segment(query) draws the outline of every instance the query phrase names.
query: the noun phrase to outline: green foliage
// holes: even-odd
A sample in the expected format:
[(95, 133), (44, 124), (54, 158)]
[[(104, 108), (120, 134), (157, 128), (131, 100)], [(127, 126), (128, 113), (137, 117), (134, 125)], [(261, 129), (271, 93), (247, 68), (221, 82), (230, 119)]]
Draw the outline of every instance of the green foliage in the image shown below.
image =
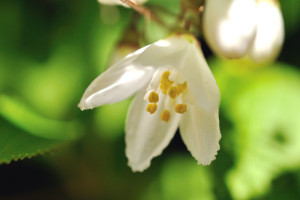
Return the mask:
[[(20, 101), (7, 96), (2, 95), (0, 98), (0, 116), (8, 122), (1, 120), (0, 123), (2, 124), (0, 138), (0, 163), (8, 163), (12, 160), (24, 159), (25, 157), (30, 158), (33, 156), (47, 152), (58, 147), (67, 142), (78, 138), (82, 134), (81, 130), (78, 126), (79, 124), (75, 122), (64, 122), (45, 118), (32, 110)], [(11, 126), (15, 124), (15, 128)]]
[(31, 109), (22, 103), (22, 102), (7, 96), (0, 96), (0, 115), (5, 119), (20, 128), (33, 135), (38, 136), (43, 138), (63, 140), (70, 140), (77, 139), (80, 134), (80, 128), (78, 128), (78, 124), (74, 122), (63, 122), (61, 121), (48, 119), (31, 110)]
[(79, 52), (71, 46), (62, 46), (55, 50), (46, 63), (35, 63), (31, 62), (27, 63), (26, 62), (22, 63), (26, 69), (20, 78), (20, 80), (23, 84), (16, 86), (22, 96), (36, 108), (41, 113), (46, 116), (58, 119), (64, 119), (67, 113), (74, 109), (75, 104), (74, 99), (78, 93), (77, 89), (81, 87), (80, 79), (84, 68), (84, 64)]
[[(110, 65), (112, 57), (120, 41), (129, 36), (144, 44), (156, 41), (167, 36), (178, 20), (176, 15), (180, 12), (180, 3), (185, 1), (163, 0), (149, 0), (145, 5), (163, 21), (163, 25), (140, 16), (130, 9), (119, 6), (107, 6), (99, 5), (96, 0), (89, 1), (79, 0), (70, 1), (1, 0), (0, 6), (0, 164), (23, 159), (59, 150), (62, 154), (38, 162), (54, 167), (60, 180), (58, 186), (51, 184), (51, 193), (63, 190), (62, 198), (81, 199), (147, 199), (192, 199), (298, 199), (300, 183), (300, 111), (300, 75), (297, 66), (277, 63), (267, 66), (250, 63), (245, 60), (236, 61), (212, 60), (209, 64), (213, 69), (222, 96), (220, 114), (221, 130), (222, 134), (221, 147), (216, 159), (210, 167), (198, 166), (189, 154), (181, 155), (181, 151), (187, 151), (175, 138), (169, 147), (176, 155), (169, 154), (167, 149), (163, 156), (153, 161), (153, 166), (142, 174), (133, 174), (126, 165), (124, 137), (125, 120), (130, 100), (84, 112), (80, 111), (77, 105), (84, 91), (90, 82)], [(284, 63), (300, 63), (296, 50), (289, 47), (298, 44), (300, 0), (281, 0), (281, 6), (284, 17), (287, 36), (286, 41), (293, 40), (284, 47)], [(33, 188), (33, 193), (38, 192), (43, 199), (49, 191)], [(127, 30), (135, 31), (138, 26), (139, 38)], [(18, 181), (11, 177), (5, 178), (3, 182)], [(32, 195), (27, 198), (20, 195), (22, 199), (32, 199)], [(6, 174), (0, 168), (1, 176)], [(23, 162), (15, 163), (23, 167)], [(16, 190), (15, 185), (10, 190)]]
[[(95, 109), (96, 115), (94, 121), (95, 127), (95, 131), (96, 129), (98, 134), (101, 138), (105, 138), (107, 140), (114, 140), (124, 136), (124, 129), (127, 111), (128, 111), (131, 100), (127, 100), (111, 105), (106, 105), (96, 110)], [(112, 120), (107, 120), (107, 119), (111, 119)]]
[(62, 141), (48, 140), (41, 138), (31, 136), (25, 133), (21, 133), (17, 130), (13, 130), (11, 131), (5, 128), (1, 130), (5, 131), (4, 132), (1, 136), (1, 141), (0, 158), (0, 162), (1, 164), (5, 163), (7, 164), (11, 162), (11, 161), (15, 161), (26, 158), (30, 158), (33, 156), (44, 154), (46, 152), (50, 152), (48, 151), (56, 149), (59, 147), (64, 143), (60, 142)]
[[(300, 165), (299, 153), (300, 155), (300, 123), (299, 125), (300, 114), (298, 109), (300, 106), (300, 74), (289, 66), (281, 64), (274, 65), (269, 68), (258, 69), (251, 72), (251, 64), (239, 63), (229, 62), (219, 62), (219, 67), (216, 72), (216, 76), (219, 83), (222, 83), (221, 92), (224, 96), (224, 110), (234, 123), (234, 130), (231, 131), (234, 136), (234, 148), (236, 155), (236, 165), (228, 174), (227, 179), (227, 183), (232, 194), (235, 199), (247, 199), (250, 197), (259, 196), (266, 193), (270, 186), (272, 180), (285, 171), (298, 168)], [(245, 67), (249, 70), (245, 74)], [(231, 65), (232, 69), (228, 69), (229, 65)], [(225, 95), (230, 94), (230, 96)]]
[(151, 184), (145, 199), (170, 200), (179, 200), (183, 199), (190, 200), (195, 200), (200, 199), (211, 200), (215, 199), (213, 191), (213, 187), (212, 176), (209, 168), (201, 166), (195, 164), (195, 161), (190, 158), (185, 157), (187, 156), (176, 155), (176, 157), (171, 158), (167, 161), (162, 169), (158, 180), (153, 180), (155, 181)]
[(299, 31), (299, 27), (298, 25), (300, 21), (300, 15), (299, 11), (300, 7), (300, 2), (297, 0), (290, 0), (288, 1), (284, 0), (280, 0), (281, 7), (284, 18), (285, 26), (286, 30), (288, 34), (294, 33), (298, 29)]
[[(0, 151), (0, 163), (41, 154), (70, 141), (80, 138), (84, 130), (77, 116), (80, 111), (77, 106), (86, 85), (85, 80), (89, 81), (106, 68), (110, 55), (121, 36), (130, 18), (128, 9), (116, 9), (120, 17), (108, 25), (103, 14), (99, 21), (97, 2), (90, 2), (80, 3), (76, 1), (65, 10), (64, 3), (58, 4), (47, 2), (48, 7), (57, 6), (57, 10), (61, 8), (68, 14), (73, 15), (72, 10), (80, 7), (80, 12), (71, 17), (61, 19), (52, 17), (47, 23), (56, 25), (48, 32), (40, 31), (39, 27), (45, 27), (40, 24), (40, 16), (47, 18), (46, 14), (41, 14), (38, 5), (27, 5), (32, 9), (29, 15), (24, 5), (20, 3), (7, 1), (1, 9), (1, 24), (5, 25), (0, 38), (2, 44), (0, 48), (0, 88), (1, 92), (0, 99), (0, 115), (2, 119), (1, 127), (14, 126), (14, 128), (1, 130), (0, 140), (5, 143)], [(40, 43), (33, 43), (20, 48), (24, 41), (21, 32), (31, 37), (38, 33)], [(32, 24), (32, 27), (24, 27), (20, 20)], [(24, 13), (26, 17), (22, 20), (19, 12)], [(43, 50), (39, 50), (39, 45), (43, 45)], [(86, 23), (86, 19), (90, 19), (91, 23)], [(26, 43), (32, 39), (27, 38)], [(10, 19), (9, 23), (6, 19)]]
[(0, 141), (0, 164), (6, 163), (10, 163), (12, 160), (16, 161), (20, 159), (28, 158), (45, 153), (58, 148), (65, 143), (60, 140), (47, 139), (35, 136), (28, 134), (22, 130), (14, 127), (0, 120), (1, 124), (2, 124), (1, 128)]
[[(124, 32), (129, 24), (131, 18), (131, 14), (128, 10), (120, 8), (112, 8), (105, 6), (100, 6), (100, 18), (92, 19), (96, 21), (94, 29), (91, 38), (91, 50), (93, 61), (95, 64), (96, 70), (98, 73), (103, 72), (107, 67), (108, 69), (109, 60), (117, 44), (122, 38)], [(110, 16), (112, 11), (117, 17), (112, 20)]]
[(147, 4), (152, 11), (159, 17), (156, 18), (160, 21), (158, 23), (157, 20), (150, 20), (146, 18), (141, 18), (139, 26), (139, 30), (143, 36), (145, 41), (142, 41), (146, 44), (152, 43), (157, 41), (166, 37), (170, 34), (170, 31), (174, 31), (173, 26), (178, 24), (177, 18), (175, 16), (179, 13), (180, 9), (180, 3), (179, 1), (167, 0), (163, 1), (157, 0), (152, 0)]

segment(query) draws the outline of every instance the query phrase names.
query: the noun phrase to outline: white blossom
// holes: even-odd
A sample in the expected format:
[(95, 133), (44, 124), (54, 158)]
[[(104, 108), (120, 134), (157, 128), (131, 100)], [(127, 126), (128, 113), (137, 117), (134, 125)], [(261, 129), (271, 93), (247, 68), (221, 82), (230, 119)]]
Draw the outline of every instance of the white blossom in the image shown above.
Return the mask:
[(126, 133), (126, 155), (128, 158), (128, 163), (133, 171), (142, 171), (150, 166), (151, 159), (156, 156), (160, 155), (165, 147), (170, 143), (179, 125), (181, 136), (188, 149), (198, 162), (198, 164), (208, 165), (214, 160), (219, 148), (220, 133), (218, 113), (220, 94), (215, 80), (207, 64), (197, 41), (193, 36), (187, 35), (174, 35), (164, 40), (161, 40), (138, 50), (119, 61), (95, 79), (86, 90), (78, 106), (83, 110), (96, 107), (104, 104), (108, 104), (120, 101), (129, 97), (137, 93), (132, 103), (127, 119), (125, 131)]
[(278, 3), (273, 0), (259, 0), (257, 7), (257, 11), (256, 15), (257, 19), (256, 37), (251, 47), (250, 54), (252, 59), (258, 62), (265, 62), (274, 60), (280, 52), (283, 43), (284, 37), (284, 24), (283, 19)]
[(220, 56), (228, 58), (239, 58), (245, 55), (248, 50), (251, 43), (255, 35), (256, 25), (256, 21), (254, 15), (256, 11), (256, 0), (207, 0), (205, 6), (204, 14), (203, 19), (203, 29), (205, 37), (208, 43), (212, 49)]
[(277, 0), (207, 0), (205, 6), (203, 20), (203, 25), (204, 35), (211, 48), (217, 55), (230, 59), (239, 58), (248, 55), (255, 61), (260, 62), (266, 62), (275, 60), (280, 51), (284, 38), (284, 25), (282, 15)]

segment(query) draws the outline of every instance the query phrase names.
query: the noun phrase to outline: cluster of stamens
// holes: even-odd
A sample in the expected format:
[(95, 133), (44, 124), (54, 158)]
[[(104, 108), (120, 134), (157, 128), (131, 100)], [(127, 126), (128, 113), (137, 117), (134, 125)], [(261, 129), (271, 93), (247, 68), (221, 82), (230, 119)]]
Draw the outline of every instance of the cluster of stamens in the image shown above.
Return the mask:
[[(180, 84), (175, 84), (173, 80), (172, 82), (169, 78), (170, 76), (170, 71), (165, 71), (162, 75), (159, 87), (160, 90), (163, 95), (167, 95), (169, 100), (172, 102), (176, 102), (177, 97), (179, 96), (186, 90), (187, 86), (187, 82), (185, 81), (184, 83)], [(149, 95), (148, 99), (149, 103), (146, 109), (150, 114), (154, 114), (156, 111), (158, 107), (157, 102), (158, 104), (159, 98), (159, 94), (156, 92), (152, 91)], [(160, 117), (162, 121), (167, 122), (171, 119), (171, 114), (170, 110), (166, 109), (161, 112)], [(174, 108), (174, 109), (176, 113), (182, 114), (186, 112), (187, 110), (187, 105), (185, 104), (176, 104)]]

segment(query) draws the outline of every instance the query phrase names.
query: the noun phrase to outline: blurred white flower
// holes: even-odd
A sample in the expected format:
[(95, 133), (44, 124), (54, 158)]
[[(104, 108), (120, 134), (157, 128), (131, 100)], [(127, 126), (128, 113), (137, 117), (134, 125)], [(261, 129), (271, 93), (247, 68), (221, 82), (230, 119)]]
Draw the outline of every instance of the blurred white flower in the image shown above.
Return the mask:
[(239, 58), (245, 55), (249, 48), (249, 46), (253, 40), (255, 32), (256, 24), (254, 14), (256, 10), (256, 0), (207, 0), (205, 4), (204, 14), (203, 19), (203, 27), (204, 35), (208, 43), (214, 52), (215, 52), (220, 56), (228, 58)]
[(126, 154), (129, 160), (128, 165), (135, 171), (142, 171), (150, 166), (151, 159), (156, 156), (160, 155), (173, 137), (179, 125), (182, 138), (188, 149), (198, 162), (198, 164), (208, 165), (214, 160), (219, 148), (220, 133), (218, 113), (220, 94), (215, 80), (207, 64), (197, 41), (193, 36), (187, 35), (174, 35), (164, 40), (161, 40), (136, 51), (118, 62), (94, 80), (86, 90), (78, 106), (83, 110), (96, 107), (104, 104), (108, 104), (120, 101), (129, 97), (136, 93), (137, 94), (131, 105), (126, 124)]
[(253, 60), (259, 62), (265, 62), (274, 60), (280, 52), (284, 38), (284, 27), (282, 15), (277, 0), (207, 0), (205, 5), (203, 21), (204, 36), (213, 51), (219, 56), (231, 59), (236, 58), (240, 58), (246, 55), (250, 55)]
[(262, 0), (258, 1), (256, 17), (257, 17), (257, 27), (256, 36), (251, 48), (250, 53), (252, 59), (258, 62), (263, 62), (275, 60), (278, 55), (281, 49), (283, 43), (284, 37), (284, 24), (282, 14), (280, 10), (279, 6), (277, 2), (273, 0)]
[[(122, 5), (126, 7), (129, 7), (120, 0), (98, 0), (99, 3), (109, 5)], [(130, 0), (133, 2), (138, 4), (142, 4), (146, 2), (148, 0)]]

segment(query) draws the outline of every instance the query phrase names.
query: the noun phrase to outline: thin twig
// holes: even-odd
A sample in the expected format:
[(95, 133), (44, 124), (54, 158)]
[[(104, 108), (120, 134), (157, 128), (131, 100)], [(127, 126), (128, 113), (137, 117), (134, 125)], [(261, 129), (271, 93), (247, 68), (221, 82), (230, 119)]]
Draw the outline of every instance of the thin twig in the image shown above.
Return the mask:
[(142, 6), (137, 4), (134, 2), (130, 0), (119, 0), (124, 3), (133, 9), (137, 12), (144, 16), (148, 18), (150, 18), (151, 14), (151, 12), (149, 10)]
[(145, 17), (148, 22), (151, 19), (159, 24), (164, 27), (167, 27), (167, 25), (154, 14), (148, 9), (142, 6), (137, 4), (134, 2), (130, 0), (119, 0), (124, 3), (133, 9), (137, 12)]

